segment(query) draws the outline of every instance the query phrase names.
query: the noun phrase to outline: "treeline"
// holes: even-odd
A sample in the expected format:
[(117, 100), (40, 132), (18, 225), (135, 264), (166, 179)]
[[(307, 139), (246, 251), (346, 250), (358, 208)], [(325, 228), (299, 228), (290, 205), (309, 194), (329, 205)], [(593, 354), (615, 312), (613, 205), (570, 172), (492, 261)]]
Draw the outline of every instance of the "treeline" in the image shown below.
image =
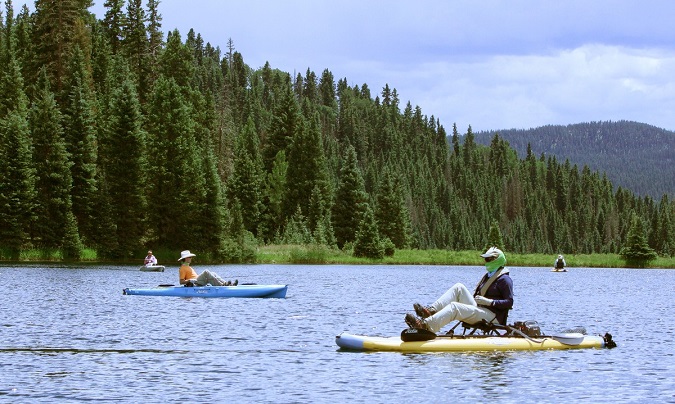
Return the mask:
[[(675, 195), (675, 133), (647, 124), (629, 121), (604, 121), (583, 123), (568, 125), (550, 125), (528, 129), (498, 130), (499, 135), (515, 149), (521, 157), (525, 156), (528, 144), (536, 155), (542, 154), (555, 156), (562, 161), (567, 159), (580, 166), (587, 165), (594, 171), (605, 172), (615, 186), (619, 185), (642, 196), (648, 195), (657, 199), (666, 194), (672, 199)], [(476, 143), (489, 145), (496, 131), (476, 132)]]
[(462, 143), (455, 125), (450, 138), (440, 121), (408, 103), (401, 109), (398, 92), (387, 85), (375, 95), (367, 85), (349, 85), (346, 78), (336, 80), (327, 68), (319, 75), (309, 69), (294, 77), (269, 65), (251, 69), (230, 40), (222, 52), (191, 30), (184, 40), (176, 29), (163, 36), (157, 0), (106, 0), (106, 13), (100, 20), (88, 12), (88, 0), (37, 0), (32, 14), (25, 6), (16, 16), (9, 0), (0, 29), (0, 152), (6, 157), (0, 161), (0, 245), (4, 255), (14, 258), (27, 248), (61, 250), (66, 258), (78, 259), (85, 247), (94, 248), (101, 258), (137, 258), (144, 248), (191, 249), (220, 262), (254, 261), (256, 245), (300, 243), (348, 249), (361, 256), (378, 257), (397, 248), (483, 249), (491, 226), (498, 225), (506, 248), (513, 252), (572, 253), (618, 252), (626, 238), (633, 215), (645, 223), (651, 247), (665, 255), (673, 255), (674, 203), (665, 197), (658, 201), (614, 187), (604, 175), (548, 157), (528, 153), (523, 160), (497, 135), (488, 148), (477, 144), (469, 126)]

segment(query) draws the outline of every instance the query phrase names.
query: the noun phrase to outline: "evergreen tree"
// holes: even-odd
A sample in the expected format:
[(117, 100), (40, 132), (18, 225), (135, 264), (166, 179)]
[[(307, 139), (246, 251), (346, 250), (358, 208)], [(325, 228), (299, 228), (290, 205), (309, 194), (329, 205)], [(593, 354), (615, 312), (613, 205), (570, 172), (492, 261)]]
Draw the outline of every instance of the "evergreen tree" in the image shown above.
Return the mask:
[(83, 27), (83, 17), (87, 12), (88, 2), (80, 0), (36, 0), (32, 31), (35, 48), (35, 69), (45, 68), (52, 87), (57, 95), (61, 95), (63, 80), (67, 77), (68, 63), (73, 49), (77, 45), (82, 49), (88, 49), (86, 31)]
[(675, 216), (675, 209), (672, 203), (666, 195), (661, 198), (658, 214), (658, 227), (657, 231), (658, 235), (658, 244), (660, 249), (660, 253), (664, 256), (673, 257), (675, 254)]
[(192, 53), (188, 47), (182, 43), (181, 37), (178, 30), (174, 30), (168, 34), (165, 50), (161, 53), (159, 65), (160, 67), (160, 74), (166, 78), (172, 78), (181, 89), (186, 89), (190, 88), (190, 84), (194, 74), (195, 68), (194, 58)]
[(191, 117), (190, 110), (176, 81), (160, 76), (156, 82), (154, 90), (149, 102), (148, 123), (149, 139), (148, 143), (155, 158), (148, 171), (151, 179), (148, 189), (150, 226), (154, 231), (153, 237), (157, 245), (179, 249), (192, 242), (197, 243), (196, 236), (190, 230), (196, 215), (203, 181), (200, 171), (202, 167), (200, 150), (195, 139), (195, 124)]
[(377, 229), (377, 224), (372, 210), (368, 204), (366, 208), (359, 226), (353, 248), (353, 255), (356, 257), (363, 257), (375, 259), (382, 259), (384, 256), (384, 247)]
[(148, 33), (145, 26), (146, 18), (145, 12), (142, 6), (142, 0), (128, 0), (126, 22), (123, 28), (123, 35), (122, 46), (131, 71), (135, 78), (139, 100), (144, 103), (150, 86), (149, 82), (150, 68), (148, 61), (149, 52)]
[(287, 148), (296, 134), (302, 130), (303, 121), (299, 111), (299, 107), (290, 87), (286, 87), (283, 91), (282, 97), (274, 112), (269, 135), (266, 142), (263, 146), (263, 157), (266, 170), (269, 172), (276, 157), (278, 152), (283, 151), (288, 154)]
[(103, 5), (106, 9), (105, 15), (102, 22), (106, 33), (107, 41), (110, 45), (113, 53), (117, 53), (121, 46), (123, 38), (123, 31), (126, 24), (126, 16), (123, 11), (125, 0), (105, 0)]
[(209, 144), (207, 147), (203, 147), (202, 172), (204, 176), (204, 192), (201, 203), (199, 203), (199, 211), (194, 224), (199, 231), (196, 241), (200, 244), (193, 244), (201, 250), (217, 256), (221, 253), (225, 241), (227, 220), (226, 214), (224, 193), (222, 189), (216, 166), (216, 159)]
[(36, 194), (35, 189), (36, 174), (32, 158), (32, 147), (26, 107), (20, 103), (15, 110), (10, 111), (6, 117), (0, 119), (0, 152), (4, 157), (9, 155), (13, 157), (0, 159), (0, 224), (0, 246), (7, 248), (10, 252), (11, 259), (18, 260), (21, 250), (28, 246), (30, 229), (35, 217)]
[(337, 109), (335, 84), (333, 74), (327, 69), (325, 69), (322, 74), (318, 87), (319, 99), (320, 104), (324, 106), (329, 107), (336, 110)]
[(94, 96), (88, 85), (89, 78), (83, 64), (83, 54), (77, 47), (71, 65), (71, 80), (67, 85), (68, 98), (64, 110), (64, 136), (66, 143), (66, 147), (73, 165), (71, 169), (73, 184), (71, 193), (72, 197), (73, 211), (83, 242), (87, 244), (95, 238), (95, 234), (98, 230), (94, 213), (97, 196), (97, 155), (98, 155), (94, 101)]
[(245, 230), (241, 213), (241, 206), (236, 197), (232, 202), (229, 213), (230, 220), (229, 225), (228, 235), (225, 240), (225, 245), (220, 254), (226, 262), (233, 263), (250, 263), (255, 262), (256, 258), (255, 251), (256, 246), (251, 234)]
[(98, 232), (93, 235), (98, 257), (105, 258), (118, 258), (119, 242), (117, 235), (117, 222), (115, 217), (114, 208), (107, 182), (104, 177), (103, 170), (97, 171), (97, 182), (100, 186), (98, 187), (96, 203), (97, 217), (97, 228)]
[(496, 247), (504, 251), (504, 244), (501, 232), (497, 221), (494, 221), (490, 227), (488, 237), (488, 241), (483, 250), (484, 251), (492, 247)]
[(148, 45), (148, 54), (149, 82), (150, 88), (156, 78), (159, 70), (158, 61), (164, 43), (163, 40), (163, 34), (161, 31), (161, 26), (162, 16), (158, 9), (158, 6), (161, 0), (148, 0), (147, 5), (147, 13), (148, 19), (147, 23)]
[(284, 213), (289, 216), (299, 207), (304, 212), (308, 212), (313, 189), (318, 187), (323, 206), (328, 206), (330, 195), (326, 162), (317, 115), (315, 114), (309, 125), (303, 125), (295, 134), (289, 147), (288, 160), (287, 189)]
[(409, 215), (403, 200), (400, 188), (394, 182), (391, 174), (387, 169), (382, 179), (376, 197), (376, 203), (375, 218), (378, 225), (379, 234), (389, 239), (399, 249), (407, 248), (409, 235)]
[(229, 181), (228, 192), (230, 200), (238, 199), (241, 205), (244, 228), (256, 235), (260, 225), (263, 208), (264, 173), (258, 138), (253, 121), (250, 117), (246, 126), (237, 139), (233, 172)]
[(339, 248), (343, 248), (346, 244), (355, 240), (359, 224), (363, 218), (367, 205), (368, 196), (365, 190), (363, 178), (357, 164), (357, 159), (356, 152), (353, 146), (348, 146), (345, 151), (339, 178), (339, 185), (336, 193), (335, 202), (332, 209), (333, 226), (335, 231), (336, 241)]
[(54, 97), (49, 88), (46, 72), (42, 72), (38, 86), (37, 98), (30, 111), (30, 124), (34, 145), (34, 162), (38, 176), (36, 181), (37, 201), (36, 212), (39, 219), (35, 223), (33, 231), (33, 237), (43, 248), (58, 249), (64, 247), (64, 241), (67, 241), (67, 257), (72, 258), (79, 258), (81, 250), (77, 226), (72, 211), (71, 191), (72, 187), (71, 163), (67, 151), (61, 124), (62, 116), (57, 107)]
[(620, 253), (621, 258), (625, 260), (626, 264), (632, 267), (641, 268), (646, 266), (651, 261), (657, 258), (657, 254), (648, 244), (645, 234), (643, 222), (637, 214), (633, 213), (630, 227), (626, 242)]
[(118, 250), (113, 255), (120, 258), (130, 258), (141, 249), (144, 244), (146, 232), (146, 173), (147, 167), (146, 134), (142, 127), (141, 111), (134, 84), (128, 78), (123, 80), (113, 92), (111, 102), (105, 136), (102, 141), (103, 165), (115, 223)]
[(265, 188), (266, 213), (265, 214), (265, 240), (271, 240), (277, 232), (283, 225), (285, 220), (283, 213), (283, 204), (286, 191), (288, 164), (286, 160), (285, 153), (282, 149), (277, 154), (273, 163), (271, 172), (268, 173)]

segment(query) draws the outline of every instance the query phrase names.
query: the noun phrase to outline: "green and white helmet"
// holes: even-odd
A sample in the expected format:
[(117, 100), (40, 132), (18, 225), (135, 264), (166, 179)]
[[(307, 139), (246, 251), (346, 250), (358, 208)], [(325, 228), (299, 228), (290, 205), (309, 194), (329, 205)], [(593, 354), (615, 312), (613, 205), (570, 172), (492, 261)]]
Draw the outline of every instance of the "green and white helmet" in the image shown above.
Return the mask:
[(491, 260), (486, 262), (486, 270), (491, 273), (494, 272), (506, 264), (506, 258), (503, 252), (499, 249), (495, 247), (490, 247), (485, 253), (481, 254), (481, 257), (486, 258), (494, 258)]

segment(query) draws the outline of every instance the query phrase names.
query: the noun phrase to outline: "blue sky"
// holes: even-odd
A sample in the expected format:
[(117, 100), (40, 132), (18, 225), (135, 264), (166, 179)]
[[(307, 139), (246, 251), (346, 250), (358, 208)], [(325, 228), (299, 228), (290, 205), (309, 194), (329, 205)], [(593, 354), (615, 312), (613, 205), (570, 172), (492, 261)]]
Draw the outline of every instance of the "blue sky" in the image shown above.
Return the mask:
[[(626, 119), (646, 123), (675, 131), (675, 32), (672, 21), (675, 10), (675, 2), (668, 0), (503, 0), (424, 0), (419, 2), (392, 0), (162, 0), (159, 6), (164, 32), (177, 28), (184, 39), (190, 28), (201, 34), (205, 41), (224, 50), (230, 37), (248, 65), (258, 69), (268, 60), (274, 69), (305, 74), (308, 67), (318, 75), (327, 67), (337, 80), (345, 77), (350, 85), (368, 84), (372, 94), (380, 93), (385, 84), (397, 89), (403, 110), (408, 100), (429, 116), (434, 114), (449, 132), (454, 122), (462, 134), (470, 124), (474, 131), (534, 127), (543, 125)], [(104, 15), (103, 0), (94, 0), (97, 4), (91, 9), (100, 19)]]

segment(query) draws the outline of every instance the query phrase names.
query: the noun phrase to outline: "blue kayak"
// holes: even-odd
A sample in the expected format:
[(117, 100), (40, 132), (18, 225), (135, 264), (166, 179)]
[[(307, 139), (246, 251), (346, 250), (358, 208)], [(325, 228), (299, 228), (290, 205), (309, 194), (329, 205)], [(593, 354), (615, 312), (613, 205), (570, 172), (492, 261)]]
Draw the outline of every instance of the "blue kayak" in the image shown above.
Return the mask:
[(162, 286), (150, 288), (127, 288), (123, 289), (123, 295), (163, 296), (187, 297), (224, 298), (285, 298), (287, 290), (287, 285), (271, 285), (244, 284), (236, 286), (196, 286), (192, 287), (184, 286)]

